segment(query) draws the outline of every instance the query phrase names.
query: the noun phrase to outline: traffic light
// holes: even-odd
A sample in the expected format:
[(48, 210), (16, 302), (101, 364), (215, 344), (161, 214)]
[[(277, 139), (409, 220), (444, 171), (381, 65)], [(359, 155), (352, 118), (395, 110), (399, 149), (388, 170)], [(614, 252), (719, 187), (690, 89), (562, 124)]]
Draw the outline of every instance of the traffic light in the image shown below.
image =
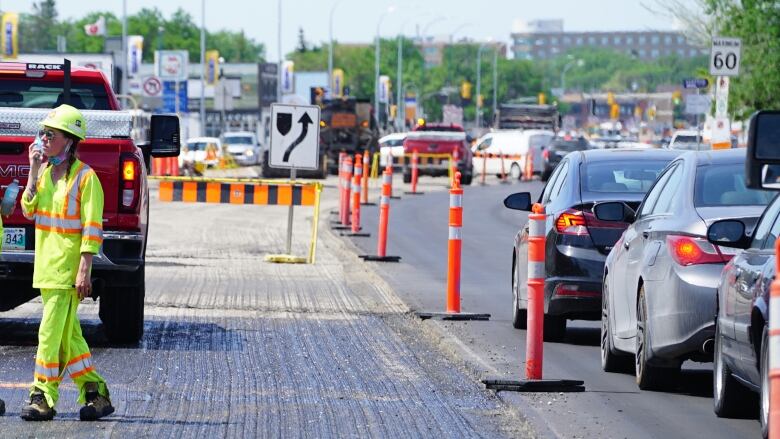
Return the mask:
[(544, 92), (540, 92), (538, 95), (538, 104), (541, 105), (545, 105), (546, 103), (546, 95)]
[(461, 99), (466, 100), (468, 100), (467, 101), (472, 99), (472, 85), (471, 83), (467, 81), (463, 81), (461, 85)]
[(613, 92), (609, 92), (607, 95), (607, 104), (611, 106), (615, 104), (615, 97)]
[(675, 90), (672, 94), (672, 100), (674, 105), (680, 105), (682, 101), (682, 94), (680, 90)]
[(614, 120), (615, 120), (619, 119), (620, 113), (620, 107), (617, 103), (613, 103), (610, 108), (610, 118)]

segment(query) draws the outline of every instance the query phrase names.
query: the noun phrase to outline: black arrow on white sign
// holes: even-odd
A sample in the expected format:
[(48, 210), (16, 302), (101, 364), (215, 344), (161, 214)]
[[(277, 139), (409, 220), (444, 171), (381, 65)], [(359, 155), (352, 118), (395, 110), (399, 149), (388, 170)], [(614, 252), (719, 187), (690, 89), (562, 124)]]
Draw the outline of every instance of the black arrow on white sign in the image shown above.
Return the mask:
[(309, 116), (305, 111), (298, 121), (302, 125), (302, 129), (301, 133), (295, 141), (291, 144), (288, 147), (285, 151), (283, 157), (283, 162), (289, 162), (289, 157), (293, 150), (306, 138), (308, 131), (308, 126), (313, 123), (312, 119)]

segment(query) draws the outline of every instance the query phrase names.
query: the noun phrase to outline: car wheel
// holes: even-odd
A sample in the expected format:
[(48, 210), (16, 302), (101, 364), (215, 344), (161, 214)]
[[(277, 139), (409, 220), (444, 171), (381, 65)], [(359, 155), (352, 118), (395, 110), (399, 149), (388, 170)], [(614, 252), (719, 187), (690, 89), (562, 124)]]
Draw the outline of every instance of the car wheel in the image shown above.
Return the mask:
[(566, 318), (558, 316), (544, 315), (543, 328), (544, 335), (543, 340), (549, 342), (560, 342), (564, 340), (566, 332)]
[(668, 375), (674, 374), (674, 369), (670, 368), (660, 368), (649, 363), (650, 358), (651, 334), (648, 317), (648, 310), (644, 290), (644, 286), (640, 287), (637, 314), (636, 348), (635, 357), (635, 369), (636, 381), (639, 388), (643, 390), (651, 390), (660, 389), (669, 377)]
[(612, 338), (611, 327), (609, 321), (609, 291), (606, 275), (603, 284), (601, 324), (601, 340), (600, 344), (601, 358), (601, 363), (602, 369), (606, 372), (621, 372), (627, 370), (630, 365), (630, 357), (617, 354), (612, 344)]
[(527, 310), (520, 308), (519, 288), (519, 284), (516, 273), (516, 267), (513, 263), (512, 285), (513, 295), (513, 317), (512, 321), (514, 329), (527, 329)]
[(768, 347), (768, 328), (765, 324), (762, 334), (760, 365), (761, 382), (760, 401), (760, 414), (759, 414), (761, 425), (762, 434), (765, 439), (768, 437), (768, 424), (770, 400), (769, 362)]
[(723, 341), (719, 325), (716, 317), (713, 363), (713, 401), (715, 414), (719, 417), (732, 417), (742, 412), (740, 409), (744, 407), (744, 401), (751, 399), (751, 396), (746, 388), (737, 382), (723, 358), (723, 354), (722, 345)]
[(520, 167), (517, 163), (513, 163), (510, 169), (510, 177), (514, 180), (519, 180), (521, 177), (521, 171)]

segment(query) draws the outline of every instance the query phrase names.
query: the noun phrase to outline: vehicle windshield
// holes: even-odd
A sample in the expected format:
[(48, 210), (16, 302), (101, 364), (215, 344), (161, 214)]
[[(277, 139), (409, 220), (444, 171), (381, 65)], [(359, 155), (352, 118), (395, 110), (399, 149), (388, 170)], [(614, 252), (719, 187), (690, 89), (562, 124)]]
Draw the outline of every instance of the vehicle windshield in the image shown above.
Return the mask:
[(588, 163), (584, 165), (581, 180), (582, 192), (607, 193), (645, 193), (652, 185), (663, 168), (667, 165), (668, 161), (643, 161), (639, 160), (631, 161), (611, 161)]
[(247, 136), (228, 136), (230, 137), (225, 137), (225, 138), (224, 142), (228, 144), (235, 145), (249, 145), (253, 144), (252, 139), (251, 137)]
[[(43, 108), (55, 108), (63, 103), (63, 88), (61, 83), (23, 80), (8, 80), (4, 79), (2, 89), (0, 93), (0, 107)], [(110, 110), (108, 99), (105, 89), (101, 84), (74, 84), (71, 89), (71, 97), (70, 104), (78, 109), (95, 110)]]
[(745, 165), (741, 163), (701, 166), (697, 169), (696, 182), (694, 190), (694, 206), (701, 207), (735, 206), (756, 205), (766, 205), (772, 200), (774, 193), (770, 191), (747, 189), (745, 182)]

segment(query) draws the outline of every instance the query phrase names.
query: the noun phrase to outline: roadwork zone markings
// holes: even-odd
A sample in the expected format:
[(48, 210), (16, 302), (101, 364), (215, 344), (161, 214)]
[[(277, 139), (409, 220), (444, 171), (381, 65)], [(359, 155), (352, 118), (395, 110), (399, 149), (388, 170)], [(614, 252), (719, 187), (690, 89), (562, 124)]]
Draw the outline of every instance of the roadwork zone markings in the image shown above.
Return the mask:
[(159, 181), (159, 201), (166, 202), (203, 203), (222, 204), (251, 205), (306, 206), (314, 207), (314, 215), (308, 257), (300, 257), (287, 254), (267, 255), (265, 259), (270, 262), (287, 263), (307, 263), (311, 264), (315, 263), (320, 200), (323, 184), (318, 182), (282, 180), (246, 179), (213, 179), (186, 177), (148, 177)]

